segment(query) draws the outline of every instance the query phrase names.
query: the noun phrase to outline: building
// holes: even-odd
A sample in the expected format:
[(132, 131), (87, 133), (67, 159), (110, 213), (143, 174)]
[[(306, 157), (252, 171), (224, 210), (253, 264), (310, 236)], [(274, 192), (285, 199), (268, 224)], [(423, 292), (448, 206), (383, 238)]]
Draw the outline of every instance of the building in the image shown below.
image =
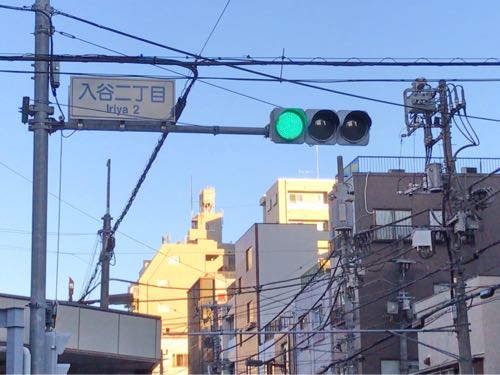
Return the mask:
[[(352, 193), (354, 233), (351, 245), (356, 254), (356, 282), (343, 276), (332, 284), (333, 301), (323, 303), (331, 308), (326, 317), (331, 322), (323, 328), (345, 329), (347, 312), (343, 285), (349, 284), (355, 294), (354, 317), (355, 329), (367, 331), (354, 334), (352, 340), (354, 348), (352, 358), (347, 355), (348, 336), (344, 333), (331, 334), (330, 352), (331, 358), (328, 364), (320, 363), (320, 372), (346, 373), (355, 362), (358, 373), (410, 373), (418, 370), (419, 364), (416, 334), (388, 334), (382, 330), (408, 328), (415, 320), (414, 301), (427, 297), (450, 286), (449, 258), (440, 228), (442, 201), (442, 193), (425, 191), (422, 187), (424, 175), (418, 172), (424, 170), (424, 158), (359, 157), (344, 169), (344, 175)], [(500, 274), (498, 249), (498, 234), (494, 228), (498, 226), (499, 202), (489, 199), (490, 208), (480, 212), (482, 219), (474, 236), (463, 236), (463, 253), (470, 257), (475, 249), (490, 248), (489, 257), (481, 256), (467, 264), (466, 276)], [(457, 168), (463, 173), (459, 174), (459, 188), (466, 189), (473, 185), (475, 189), (491, 188), (491, 192), (500, 190), (500, 175), (485, 175), (495, 170), (500, 163), (499, 159), (458, 159)], [(324, 357), (322, 349), (312, 346), (309, 353), (304, 353), (299, 343), (291, 348), (290, 359), (296, 358), (297, 372), (310, 371), (310, 362)], [(314, 308), (306, 308), (307, 316), (300, 317), (301, 308), (298, 302), (293, 313), (299, 317), (298, 325), (307, 327), (311, 319), (321, 320)], [(429, 235), (427, 246), (419, 246), (411, 240), (423, 234)], [(307, 288), (302, 294), (304, 298), (309, 298), (313, 292)], [(339, 255), (340, 248), (334, 247), (333, 257)], [(375, 329), (383, 329), (379, 332), (367, 332)], [(310, 338), (318, 341), (317, 334)]]
[[(125, 311), (107, 309), (105, 310), (72, 302), (57, 301), (57, 312), (53, 332), (70, 335), (62, 354), (58, 357), (58, 364), (69, 364), (68, 374), (149, 374), (160, 361), (160, 339), (161, 323), (158, 317), (132, 313)], [(24, 345), (29, 348), (29, 333), (30, 311), (29, 306), (30, 298), (4, 294), (0, 294), (0, 309), (19, 307), (24, 309)], [(6, 329), (0, 329), (0, 347), (4, 348), (8, 339)], [(0, 373), (5, 373), (5, 351), (0, 351)]]
[[(498, 339), (500, 335), (500, 320), (497, 315), (500, 308), (500, 301), (497, 295), (486, 294), (486, 298), (478, 297), (469, 299), (470, 306), (468, 312), (471, 331), (471, 347), (475, 374), (496, 374), (500, 372), (500, 343)], [(418, 333), (418, 341), (424, 344), (418, 347), (419, 366), (421, 374), (440, 373), (458, 373), (458, 361), (453, 356), (458, 356), (458, 345), (454, 332), (444, 332), (439, 334)], [(415, 310), (418, 316), (422, 316), (431, 311), (449, 302), (450, 294), (449, 288), (415, 303)], [(500, 276), (478, 276), (467, 280), (468, 294), (471, 295), (481, 291), (487, 291), (489, 286), (500, 284)], [(452, 306), (448, 306), (434, 314), (426, 326), (430, 329), (453, 325), (454, 310)], [(434, 346), (442, 351), (435, 350)]]
[[(328, 252), (328, 194), (333, 186), (334, 180), (296, 179), (278, 179), (260, 200), (263, 211), (263, 224), (253, 224), (235, 244), (236, 260), (235, 282), (232, 288), (229, 304), (230, 308), (226, 318), (228, 327), (233, 327), (239, 334), (234, 338), (227, 340), (224, 351), (234, 364), (235, 374), (284, 371), (286, 364), (280, 362), (280, 358), (289, 363), (286, 349), (282, 357), (275, 359), (277, 350), (288, 347), (290, 341), (283, 335), (274, 334), (274, 331), (286, 330), (294, 319), (283, 306), (301, 289), (300, 279), (304, 271), (317, 264), (319, 257)], [(287, 285), (283, 286), (283, 280), (290, 280)], [(260, 333), (253, 337), (252, 332)]]
[[(289, 367), (294, 368), (296, 374), (318, 374), (331, 363), (337, 353), (333, 350), (333, 335), (320, 331), (329, 323), (328, 319), (335, 317), (337, 312), (332, 304), (335, 298), (333, 294), (334, 290), (331, 286), (332, 277), (338, 276), (340, 271), (326, 267), (319, 271), (319, 264), (313, 267), (302, 276), (301, 284), (305, 287), (301, 295), (294, 304), (292, 312), (296, 325), (293, 330), (293, 334), (290, 338), (289, 357)], [(334, 321), (328, 328), (335, 328), (338, 321)], [(306, 286), (307, 282), (311, 280), (314, 275), (316, 275), (310, 285)], [(338, 259), (333, 258), (331, 263), (336, 264)]]
[(218, 288), (227, 288), (232, 281), (234, 266), (234, 245), (222, 243), (222, 213), (215, 211), (215, 189), (207, 188), (200, 193), (199, 213), (193, 217), (192, 226), (188, 233), (186, 241), (175, 243), (164, 242), (151, 261), (145, 262), (136, 285), (132, 287), (133, 299), (133, 311), (161, 316), (162, 322), (162, 334), (161, 345), (163, 362), (157, 370), (165, 374), (188, 374), (188, 338), (186, 334), (188, 330), (188, 313), (187, 292), (202, 276), (217, 280)]
[[(290, 320), (283, 310), (283, 306), (300, 290), (300, 283), (297, 282), (304, 271), (319, 261), (317, 253), (318, 241), (328, 241), (328, 231), (318, 231), (316, 225), (292, 224), (255, 224), (235, 243), (236, 257), (236, 292), (232, 298), (232, 307), (231, 312), (234, 317), (234, 325), (235, 329), (243, 332), (236, 338), (236, 373), (256, 373), (252, 366), (247, 366), (247, 358), (256, 361), (266, 361), (270, 359), (263, 355), (263, 351), (270, 345), (274, 347), (273, 341), (267, 342), (272, 336), (259, 334), (253, 337), (247, 333), (256, 332), (273, 331), (275, 327), (287, 326), (286, 320)], [(290, 280), (284, 287), (284, 280)]]
[(317, 226), (319, 230), (328, 230), (328, 196), (336, 180), (330, 179), (278, 179), (267, 191), (260, 201), (263, 211), (263, 223), (291, 224), (313, 224)]
[[(443, 236), (437, 231), (441, 218), (442, 196), (440, 192), (429, 192), (418, 188), (424, 177), (419, 171), (424, 170), (424, 158), (359, 157), (345, 168), (346, 181), (352, 186), (354, 202), (354, 236), (357, 243), (360, 266), (357, 312), (358, 316), (357, 329), (401, 328), (414, 322), (414, 302), (431, 296), (450, 285), (449, 259)], [(415, 335), (404, 337), (382, 333), (366, 333), (358, 335), (359, 363), (359, 373), (378, 373), (411, 372), (418, 369), (419, 358)], [(499, 239), (497, 228), (499, 224), (500, 201), (496, 198), (490, 207), (481, 212), (482, 219), (473, 238), (463, 238), (463, 255), (469, 258), (475, 250), (490, 245)], [(457, 170), (464, 172), (458, 175), (461, 188), (465, 189), (497, 168), (500, 163), (499, 159), (470, 158), (457, 160)], [(500, 257), (499, 244), (488, 250), (488, 256), (481, 256), (475, 261), (467, 265), (465, 275), (469, 278), (479, 275), (500, 275)], [(431, 247), (414, 248), (411, 241), (413, 230), (434, 228)], [(500, 175), (495, 174), (478, 183), (475, 188), (491, 186), (495, 191), (500, 189)], [(338, 372), (347, 363), (337, 362)], [(344, 344), (340, 335), (340, 343)]]
[[(263, 223), (290, 224), (309, 224), (316, 225), (319, 231), (327, 231), (329, 219), (328, 214), (328, 196), (335, 182), (333, 179), (290, 179), (280, 178), (271, 186), (260, 200), (260, 204), (263, 210)], [(324, 255), (328, 252), (329, 246), (328, 241), (318, 242), (318, 255)]]

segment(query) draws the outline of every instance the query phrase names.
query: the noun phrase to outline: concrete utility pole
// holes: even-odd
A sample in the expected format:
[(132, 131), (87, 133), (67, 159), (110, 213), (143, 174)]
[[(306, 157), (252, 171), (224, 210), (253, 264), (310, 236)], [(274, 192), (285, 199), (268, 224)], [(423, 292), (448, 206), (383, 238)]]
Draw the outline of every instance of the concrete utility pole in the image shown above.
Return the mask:
[(112, 257), (114, 248), (114, 239), (111, 232), (111, 222), (112, 218), (110, 214), (110, 185), (111, 161), (109, 158), (107, 164), (107, 187), (106, 212), (102, 218), (103, 222), (103, 229), (101, 230), (102, 246), (102, 250), (100, 255), (101, 267), (101, 282), (100, 305), (101, 309), (107, 309), (109, 306), (109, 292), (110, 270), (110, 261)]
[[(209, 364), (206, 370), (210, 373), (215, 374), (220, 374), (224, 369), (224, 365), (223, 361), (221, 357), (222, 350), (221, 343), (221, 329), (219, 315), (220, 317), (220, 308), (223, 308), (227, 306), (226, 304), (219, 305), (215, 300), (209, 303), (200, 305), (201, 312), (204, 308), (206, 309), (210, 309), (211, 313), (210, 329), (212, 342), (213, 356), (213, 362)], [(202, 338), (206, 336), (206, 332), (204, 332)]]
[[(404, 91), (405, 109), (405, 120), (407, 127), (406, 137), (421, 127), (423, 117), (426, 154), (426, 182), (416, 189), (423, 188), (429, 192), (443, 191), (443, 198), (444, 212), (442, 212), (442, 228), (446, 233), (448, 250), (450, 254), (451, 270), (454, 277), (452, 281), (452, 296), (456, 301), (455, 305), (457, 317), (454, 322), (458, 341), (460, 374), (473, 374), (472, 359), (465, 289), (463, 257), (461, 246), (462, 236), (472, 233), (478, 227), (474, 217), (462, 209), (457, 210), (458, 203), (468, 197), (458, 197), (456, 188), (457, 180), (455, 161), (452, 151), (450, 121), (454, 114), (465, 107), (465, 99), (454, 92), (454, 102), (449, 106), (448, 101), (456, 87), (449, 88), (445, 80), (440, 80), (437, 89), (431, 87), (424, 78), (419, 78), (414, 81), (411, 88)], [(443, 141), (445, 172), (443, 177), (440, 164), (431, 163), (432, 148), (439, 140)], [(432, 127), (440, 129), (440, 135), (433, 139)], [(430, 121), (438, 113), (440, 118), (434, 118), (434, 122)], [(439, 106), (436, 105), (439, 97)]]
[[(344, 316), (346, 329), (351, 331), (356, 330), (357, 314), (354, 310), (356, 306), (357, 282), (357, 277), (356, 273), (357, 261), (356, 255), (351, 243), (353, 226), (353, 208), (352, 197), (350, 197), (349, 186), (344, 183), (344, 173), (342, 156), (338, 156), (337, 160), (338, 172), (338, 180), (332, 192), (332, 211), (330, 216), (334, 232), (340, 237), (337, 242), (341, 255), (341, 265), (343, 272), (344, 279), (342, 285), (345, 302), (345, 311)], [(349, 359), (355, 355), (356, 347), (356, 335), (352, 332), (346, 333), (346, 355)], [(357, 359), (353, 358), (347, 362), (346, 374), (356, 374), (359, 372)]]
[[(213, 369), (214, 373), (220, 373), (222, 368), (221, 353), (221, 336), (217, 335), (213, 337), (214, 362)], [(212, 321), (211, 330), (215, 332), (220, 332), (219, 317), (219, 305), (214, 301), (212, 312)]]
[(460, 239), (454, 228), (454, 222), (448, 224), (453, 217), (458, 212), (453, 212), (453, 204), (455, 199), (452, 185), (456, 176), (455, 162), (452, 152), (450, 125), (450, 115), (448, 105), (448, 92), (445, 80), (440, 80), (438, 88), (440, 103), (440, 108), (443, 145), (446, 169), (447, 182), (444, 186), (444, 205), (447, 212), (443, 212), (443, 225), (446, 226), (449, 239), (451, 243), (452, 266), (455, 271), (456, 284), (454, 285), (456, 304), (456, 313), (455, 326), (457, 334), (459, 354), (459, 363), (460, 373), (465, 374), (473, 374), (472, 358), (468, 318), (464, 275), (463, 255), (461, 250)]
[[(34, 120), (31, 126), (34, 136), (33, 173), (32, 241), (31, 278), (30, 315), (30, 345), (32, 362), (31, 369), (34, 374), (46, 373), (44, 353), (45, 349), (46, 282), (47, 228), (48, 161), (48, 117), (54, 110), (48, 106), (49, 90), (49, 62), (37, 60), (34, 65), (35, 69), (34, 83), (34, 104), (33, 108)], [(49, 15), (51, 11), (49, 0), (36, 0), (34, 7), (36, 11), (35, 16), (35, 55), (48, 55), (51, 30)]]
[[(401, 330), (405, 330), (413, 317), (413, 312), (412, 299), (408, 292), (404, 288), (399, 291), (397, 298), (398, 309), (397, 314), (399, 320), (399, 325)], [(399, 251), (398, 258), (392, 260), (399, 268), (400, 275), (399, 280), (399, 286), (405, 285), (407, 274), (412, 264), (417, 263), (413, 260), (407, 259), (404, 256), (404, 245), (402, 240), (400, 239), (397, 244)], [(409, 374), (408, 348), (408, 343), (407, 332), (402, 331), (400, 335), (400, 374)]]

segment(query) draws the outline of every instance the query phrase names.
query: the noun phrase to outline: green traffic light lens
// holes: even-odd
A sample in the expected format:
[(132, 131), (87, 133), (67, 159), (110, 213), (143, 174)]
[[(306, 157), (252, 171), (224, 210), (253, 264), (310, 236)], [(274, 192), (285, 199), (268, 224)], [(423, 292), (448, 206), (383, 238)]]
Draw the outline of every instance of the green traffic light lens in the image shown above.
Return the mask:
[(276, 132), (283, 140), (291, 142), (299, 138), (304, 132), (306, 124), (306, 115), (304, 111), (299, 109), (287, 109), (280, 114), (276, 122)]

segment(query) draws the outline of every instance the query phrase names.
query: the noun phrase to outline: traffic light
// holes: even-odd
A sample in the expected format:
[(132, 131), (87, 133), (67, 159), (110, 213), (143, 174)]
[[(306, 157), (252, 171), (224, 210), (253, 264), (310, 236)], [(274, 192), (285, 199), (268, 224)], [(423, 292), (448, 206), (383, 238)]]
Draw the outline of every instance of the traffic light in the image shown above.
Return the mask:
[(297, 108), (275, 108), (270, 114), (269, 136), (274, 143), (296, 144), (305, 143), (311, 145), (332, 145), (336, 144), (343, 145), (367, 145), (369, 140), (369, 132), (372, 122), (370, 117), (366, 112), (357, 110), (346, 110), (336, 111), (328, 109), (309, 109), (305, 110)]
[(307, 117), (304, 110), (296, 108), (274, 108), (270, 115), (270, 137), (273, 142), (278, 143), (299, 144), (304, 142), (305, 129), (307, 124)]

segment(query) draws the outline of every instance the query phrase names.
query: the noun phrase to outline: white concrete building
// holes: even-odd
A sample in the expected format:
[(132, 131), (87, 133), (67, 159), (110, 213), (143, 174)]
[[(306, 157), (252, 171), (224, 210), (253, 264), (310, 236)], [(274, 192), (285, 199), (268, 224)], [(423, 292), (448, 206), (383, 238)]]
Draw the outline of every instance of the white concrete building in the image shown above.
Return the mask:
[[(499, 317), (500, 305), (500, 300), (497, 294), (485, 299), (473, 299), (468, 302), (470, 306), (468, 313), (471, 332), (471, 344), (475, 373), (494, 374), (500, 373), (500, 321)], [(453, 373), (454, 369), (458, 369), (458, 364), (456, 359), (444, 353), (419, 344), (418, 351), (420, 373)], [(439, 333), (418, 333), (418, 340), (424, 343), (458, 356), (458, 346), (455, 332), (441, 332)], [(415, 308), (418, 316), (424, 315), (450, 299), (449, 289), (417, 302)], [(426, 319), (426, 328), (435, 328), (453, 325), (454, 308), (450, 306)], [(480, 291), (488, 286), (500, 283), (500, 277), (494, 276), (477, 276), (467, 281), (467, 293), (469, 294)]]

